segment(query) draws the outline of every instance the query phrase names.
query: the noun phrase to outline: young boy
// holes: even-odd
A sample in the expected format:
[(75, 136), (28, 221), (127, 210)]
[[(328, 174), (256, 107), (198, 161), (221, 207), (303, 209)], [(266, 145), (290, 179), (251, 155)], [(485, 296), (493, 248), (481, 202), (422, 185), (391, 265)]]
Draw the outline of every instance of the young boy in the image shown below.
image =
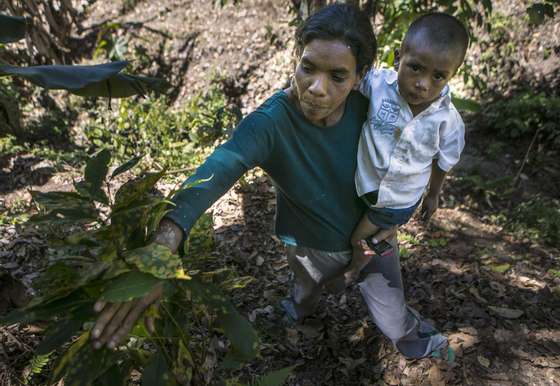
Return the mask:
[(453, 77), (464, 60), (469, 40), (465, 27), (453, 16), (442, 13), (431, 13), (416, 19), (409, 28), (401, 45), (398, 72), (384, 69), (370, 71), (361, 83), (360, 91), (370, 99), (368, 118), (363, 127), (358, 152), (358, 164), (355, 180), (357, 192), (369, 209), (352, 234), (353, 257), (345, 276), (346, 283), (350, 284), (357, 279), (361, 270), (369, 261), (370, 257), (364, 255), (360, 246), (361, 241), (376, 234), (378, 230), (406, 223), (415, 211), (427, 186), (429, 190), (422, 203), (422, 218), (427, 221), (438, 207), (438, 197), (446, 174), (458, 161), (464, 146), (464, 124), (459, 114), (451, 102), (450, 92), (447, 83)]

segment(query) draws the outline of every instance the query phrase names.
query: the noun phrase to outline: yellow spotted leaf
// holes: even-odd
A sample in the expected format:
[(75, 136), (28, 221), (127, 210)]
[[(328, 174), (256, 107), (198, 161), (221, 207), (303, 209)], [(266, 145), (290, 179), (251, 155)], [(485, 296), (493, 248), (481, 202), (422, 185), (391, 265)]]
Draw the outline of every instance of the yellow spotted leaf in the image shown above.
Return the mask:
[(135, 249), (128, 252), (125, 256), (126, 259), (129, 264), (134, 264), (141, 272), (148, 273), (160, 279), (189, 279), (183, 269), (181, 260), (179, 256), (175, 254), (168, 248), (162, 245), (153, 243), (144, 247)]

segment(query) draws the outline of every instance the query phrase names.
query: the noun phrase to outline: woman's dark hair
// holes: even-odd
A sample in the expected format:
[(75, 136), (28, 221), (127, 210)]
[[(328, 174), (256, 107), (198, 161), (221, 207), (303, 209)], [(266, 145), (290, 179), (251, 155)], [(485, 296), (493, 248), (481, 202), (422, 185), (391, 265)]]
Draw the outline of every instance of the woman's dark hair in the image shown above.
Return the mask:
[(306, 19), (296, 32), (296, 48), (298, 55), (301, 55), (305, 46), (315, 39), (330, 40), (340, 40), (346, 43), (350, 47), (352, 52), (356, 59), (358, 72), (368, 68), (373, 64), (376, 54), (377, 44), (374, 32), (368, 16), (357, 7), (345, 4), (332, 4), (321, 9)]

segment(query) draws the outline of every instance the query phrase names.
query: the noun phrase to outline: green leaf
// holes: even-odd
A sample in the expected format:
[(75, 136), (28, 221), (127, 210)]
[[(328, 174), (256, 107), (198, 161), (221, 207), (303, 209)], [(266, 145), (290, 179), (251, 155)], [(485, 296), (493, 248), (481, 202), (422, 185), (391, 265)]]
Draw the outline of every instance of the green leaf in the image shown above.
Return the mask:
[(88, 204), (88, 200), (81, 196), (75, 192), (64, 192), (58, 191), (48, 192), (30, 191), (32, 197), (35, 202), (42, 207), (49, 210), (54, 209), (60, 208), (77, 207), (81, 207)]
[(139, 163), (139, 162), (143, 157), (143, 155), (132, 158), (132, 159), (129, 160), (115, 169), (111, 175), (111, 179), (131, 169)]
[(279, 386), (283, 385), (290, 374), (293, 370), (295, 366), (290, 366), (292, 367), (287, 367), (270, 373), (257, 379), (252, 386)]
[(48, 320), (62, 314), (68, 314), (71, 310), (81, 306), (93, 307), (94, 300), (87, 295), (83, 290), (79, 289), (68, 293), (63, 289), (60, 294), (45, 298), (36, 298), (32, 300), (28, 306), (20, 310), (15, 310), (4, 317), (0, 319), (0, 324), (23, 323), (30, 323), (37, 320)]
[(101, 187), (106, 178), (111, 157), (110, 151), (107, 149), (103, 149), (92, 156), (88, 161), (85, 168), (84, 180), (74, 185), (80, 194), (102, 203), (108, 204), (108, 199)]
[(126, 360), (121, 363), (116, 363), (98, 378), (95, 381), (91, 386), (125, 386), (129, 384), (129, 377), (131, 372), (134, 365), (131, 360)]
[(458, 110), (474, 112), (478, 112), (480, 109), (480, 104), (474, 100), (470, 99), (460, 98), (456, 97), (452, 97), (452, 102), (454, 105)]
[(55, 383), (59, 381), (62, 376), (65, 369), (72, 360), (84, 345), (88, 343), (90, 335), (90, 331), (85, 331), (73, 343), (63, 355), (58, 362), (53, 372), (52, 381), (51, 383)]
[(93, 206), (86, 206), (82, 208), (71, 208), (62, 209), (64, 208), (55, 209), (46, 214), (37, 214), (32, 216), (28, 221), (35, 223), (57, 223), (61, 224), (70, 222), (75, 223), (89, 223), (97, 220), (98, 216), (98, 212)]
[(554, 17), (554, 7), (550, 4), (540, 3), (536, 3), (527, 8), (527, 12), (529, 16), (530, 23), (534, 25), (538, 25), (543, 24), (545, 20), (545, 16)]
[(496, 272), (501, 273), (503, 273), (507, 271), (511, 266), (509, 263), (506, 263), (502, 264), (496, 264), (491, 266), (491, 269)]
[(198, 297), (206, 306), (217, 314), (217, 318), (216, 322), (230, 341), (232, 346), (232, 350), (228, 355), (228, 361), (231, 365), (235, 362), (248, 361), (256, 357), (258, 353), (259, 343), (257, 334), (248, 320), (241, 316), (238, 312), (217, 287), (209, 283), (202, 283), (194, 277), (190, 280), (184, 282), (187, 288), (191, 290), (194, 296)]
[(39, 354), (35, 353), (35, 355), (32, 359), (30, 363), (31, 373), (36, 374), (41, 374), (44, 368), (49, 363), (50, 359), (50, 352), (48, 352), (44, 354)]
[(129, 264), (133, 264), (141, 271), (152, 275), (161, 279), (171, 279), (176, 278), (178, 272), (182, 267), (182, 262), (179, 256), (175, 254), (167, 247), (154, 243), (152, 243), (144, 247), (133, 250), (126, 253), (125, 258)]
[(67, 320), (59, 321), (51, 326), (46, 332), (45, 336), (35, 351), (36, 356), (46, 354), (60, 347), (64, 344), (80, 331), (82, 325), (81, 321), (69, 319), (71, 320)]
[(79, 96), (121, 98), (139, 94), (145, 94), (148, 90), (161, 91), (167, 87), (167, 82), (154, 78), (120, 74), (118, 73), (128, 65), (127, 61), (120, 61), (96, 65), (59, 65), (20, 67), (6, 65), (0, 65), (0, 76), (5, 75), (20, 76), (43, 88), (50, 89), (65, 89)]
[(84, 345), (79, 350), (68, 362), (67, 367), (65, 365), (64, 386), (77, 386), (90, 385), (112, 367), (116, 363), (123, 359), (124, 354), (118, 351), (114, 351), (106, 348), (96, 350), (90, 345)]
[(24, 38), (26, 33), (26, 19), (23, 17), (16, 17), (3, 14), (0, 14), (0, 43), (12, 43)]
[(142, 177), (129, 181), (122, 185), (115, 195), (115, 199), (114, 210), (119, 210), (126, 207), (146, 194), (152, 189), (165, 173), (165, 169), (161, 171), (153, 173), (147, 173)]
[(143, 296), (152, 290), (154, 286), (160, 282), (160, 280), (153, 276), (142, 272), (134, 271), (130, 271), (119, 276), (110, 282), (101, 296), (102, 299), (111, 302), (121, 302), (126, 301)]
[(153, 354), (150, 361), (142, 373), (142, 386), (166, 386), (174, 384), (174, 378), (170, 372), (165, 357), (159, 349), (155, 354)]

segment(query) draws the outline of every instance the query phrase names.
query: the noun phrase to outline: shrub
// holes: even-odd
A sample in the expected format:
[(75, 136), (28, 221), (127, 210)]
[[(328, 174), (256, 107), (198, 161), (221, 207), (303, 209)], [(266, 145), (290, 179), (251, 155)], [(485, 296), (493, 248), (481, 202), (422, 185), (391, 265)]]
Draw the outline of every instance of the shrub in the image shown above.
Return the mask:
[(536, 196), (520, 204), (514, 209), (510, 219), (505, 223), (505, 227), (520, 237), (538, 241), (543, 241), (551, 245), (560, 246), (560, 200), (548, 199), (536, 194)]
[(176, 167), (187, 167), (197, 160), (197, 151), (212, 144), (237, 124), (238, 118), (233, 109), (228, 106), (225, 96), (214, 86), (207, 93), (196, 95), (180, 111), (174, 112), (168, 108), (168, 102), (165, 96), (156, 97), (152, 96), (142, 100), (120, 100), (118, 110), (91, 111), (91, 121), (86, 124), (85, 135), (95, 148), (108, 146), (119, 160), (125, 159), (146, 152), (151, 158), (159, 163)]
[(484, 125), (489, 129), (494, 131), (504, 138), (511, 139), (534, 135), (537, 130), (540, 130), (541, 142), (545, 142), (556, 148), (560, 148), (560, 97), (553, 97), (542, 94), (534, 94), (528, 93), (518, 94), (511, 98), (497, 101), (489, 105), (483, 112), (482, 120)]

